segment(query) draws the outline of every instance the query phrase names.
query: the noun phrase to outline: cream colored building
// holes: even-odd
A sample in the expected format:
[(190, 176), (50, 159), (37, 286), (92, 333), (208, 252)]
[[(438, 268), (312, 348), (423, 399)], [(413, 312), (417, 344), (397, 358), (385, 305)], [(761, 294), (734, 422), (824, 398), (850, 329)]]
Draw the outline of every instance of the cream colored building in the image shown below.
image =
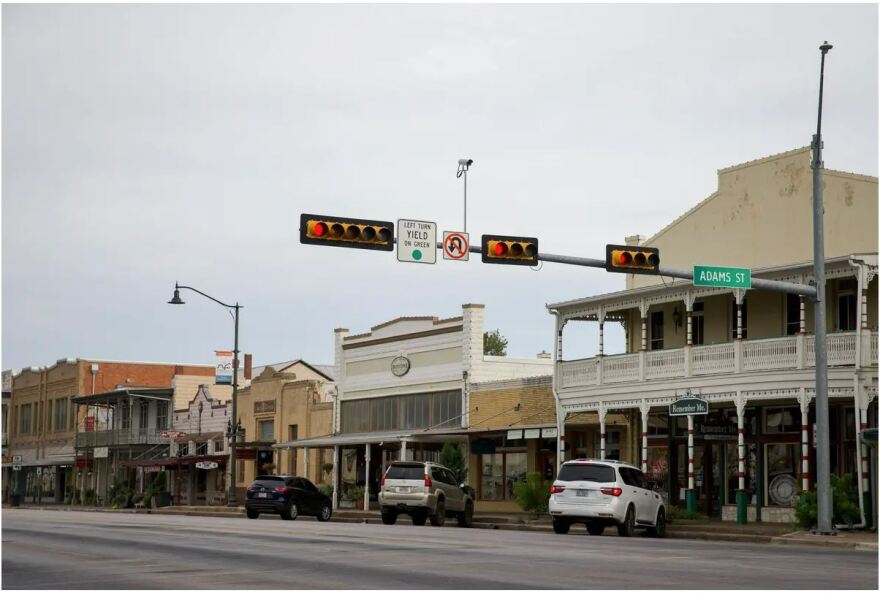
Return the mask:
[(333, 392), (333, 377), (302, 359), (281, 364), (258, 367), (259, 374), (251, 380), (249, 386), (238, 392), (238, 411), (245, 434), (238, 447), (237, 488), (243, 490), (260, 473), (303, 476), (317, 484), (330, 482), (330, 474), (323, 466), (332, 462), (331, 450), (315, 448), (310, 450), (286, 449), (274, 449), (274, 445), (281, 442), (331, 434), (334, 403), (329, 394)]
[[(617, 438), (635, 446), (616, 450), (622, 459), (640, 464), (673, 503), (681, 503), (688, 488), (688, 419), (668, 416), (670, 403), (688, 390), (709, 401), (710, 414), (696, 417), (693, 480), (701, 511), (730, 520), (735, 516), (737, 492), (745, 492), (750, 519), (790, 521), (798, 492), (812, 488), (815, 463), (812, 441), (814, 382), (813, 308), (810, 300), (769, 291), (698, 287), (687, 281), (628, 275), (626, 291), (556, 302), (547, 307), (555, 317), (556, 359), (554, 386), (562, 435), (579, 455), (611, 456), (611, 418), (617, 414), (629, 414), (628, 428)], [(749, 267), (754, 277), (808, 284), (812, 278), (811, 170), (809, 149), (804, 148), (720, 170), (717, 191), (649, 239), (633, 236), (628, 243), (659, 248), (662, 266), (686, 270), (697, 264)], [(856, 475), (860, 493), (867, 489), (867, 452), (857, 438), (861, 427), (876, 426), (877, 348), (878, 187), (876, 178), (829, 170), (822, 172), (825, 188), (826, 284), (832, 471)], [(574, 360), (566, 356), (566, 327), (583, 322), (599, 324), (599, 348), (597, 356)], [(619, 322), (626, 332), (626, 353), (607, 356), (603, 351), (604, 326)], [(586, 413), (598, 438), (578, 437), (573, 418)]]

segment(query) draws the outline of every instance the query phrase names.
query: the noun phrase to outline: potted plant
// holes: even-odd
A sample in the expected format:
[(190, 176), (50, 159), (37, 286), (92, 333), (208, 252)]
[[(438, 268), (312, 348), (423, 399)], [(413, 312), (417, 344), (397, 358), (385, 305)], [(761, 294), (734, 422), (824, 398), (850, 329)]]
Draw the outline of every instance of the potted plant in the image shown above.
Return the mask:
[(326, 475), (330, 476), (332, 472), (334, 467), (332, 463), (325, 463), (321, 466), (323, 471)]
[(348, 490), (348, 497), (352, 500), (353, 504), (353, 508), (357, 510), (364, 510), (364, 498), (365, 488), (362, 486), (354, 486)]

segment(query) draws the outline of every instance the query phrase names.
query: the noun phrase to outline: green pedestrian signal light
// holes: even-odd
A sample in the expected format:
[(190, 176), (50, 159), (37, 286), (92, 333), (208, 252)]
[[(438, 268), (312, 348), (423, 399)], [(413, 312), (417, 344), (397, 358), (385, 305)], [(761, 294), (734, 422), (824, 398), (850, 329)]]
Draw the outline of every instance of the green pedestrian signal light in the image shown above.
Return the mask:
[(538, 239), (531, 237), (505, 236), (498, 235), (482, 235), (481, 255), (483, 263), (534, 266), (538, 264)]
[(393, 222), (308, 214), (301, 214), (300, 229), (300, 243), (309, 244), (366, 249), (390, 251), (394, 250), (394, 226)]
[(639, 274), (659, 274), (660, 257), (658, 248), (607, 244), (606, 249), (606, 271)]

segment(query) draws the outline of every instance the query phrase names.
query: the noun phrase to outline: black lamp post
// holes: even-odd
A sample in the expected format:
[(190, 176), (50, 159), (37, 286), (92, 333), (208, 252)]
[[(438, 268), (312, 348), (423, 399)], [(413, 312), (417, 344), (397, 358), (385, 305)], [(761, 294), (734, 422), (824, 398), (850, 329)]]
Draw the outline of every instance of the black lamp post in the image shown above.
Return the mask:
[[(238, 343), (239, 325), (239, 310), (243, 307), (237, 303), (233, 305), (229, 305), (194, 288), (180, 285), (176, 283), (173, 298), (167, 303), (175, 305), (186, 304), (180, 297), (180, 289), (186, 289), (197, 293), (209, 299), (230, 310), (234, 310), (234, 323), (235, 327), (234, 334), (232, 400), (232, 419), (237, 419), (237, 402), (239, 355)], [(230, 442), (230, 481), (228, 488), (227, 506), (237, 506), (235, 490), (236, 480), (236, 451), (237, 437), (241, 430), (240, 421), (237, 421), (237, 427), (235, 431), (229, 430)]]

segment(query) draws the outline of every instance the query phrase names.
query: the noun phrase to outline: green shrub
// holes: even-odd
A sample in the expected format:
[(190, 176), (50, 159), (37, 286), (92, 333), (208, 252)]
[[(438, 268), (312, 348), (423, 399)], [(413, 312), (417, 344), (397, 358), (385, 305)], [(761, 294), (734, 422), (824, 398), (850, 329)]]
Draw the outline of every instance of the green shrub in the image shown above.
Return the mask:
[(334, 488), (331, 484), (323, 484), (318, 487), (318, 489), (320, 492), (332, 499)]
[(465, 482), (467, 470), (465, 458), (460, 447), (456, 444), (449, 443), (445, 443), (440, 453), (439, 463), (452, 471), (458, 483)]
[(165, 492), (167, 488), (166, 483), (167, 477), (165, 471), (159, 471), (153, 481), (150, 488), (151, 494), (156, 494), (161, 492)]
[(96, 493), (94, 489), (87, 489), (84, 494), (83, 499), (83, 505), (91, 505), (95, 504), (96, 497)]
[[(831, 475), (831, 484), (833, 507), (833, 515), (832, 520), (834, 524), (841, 524), (852, 525), (860, 520), (860, 509), (857, 498), (857, 492), (853, 485), (852, 475), (847, 474), (841, 478), (835, 475)], [(809, 529), (817, 525), (817, 497), (814, 491), (802, 493), (795, 509), (796, 522), (801, 528)]]
[(513, 487), (515, 501), (524, 511), (531, 512), (537, 516), (548, 512), (550, 483), (543, 480), (541, 473), (535, 472), (529, 472), (526, 477), (526, 482), (516, 482)]
[(362, 486), (352, 486), (347, 491), (347, 498), (350, 500), (356, 500), (363, 499), (365, 491), (365, 488)]

